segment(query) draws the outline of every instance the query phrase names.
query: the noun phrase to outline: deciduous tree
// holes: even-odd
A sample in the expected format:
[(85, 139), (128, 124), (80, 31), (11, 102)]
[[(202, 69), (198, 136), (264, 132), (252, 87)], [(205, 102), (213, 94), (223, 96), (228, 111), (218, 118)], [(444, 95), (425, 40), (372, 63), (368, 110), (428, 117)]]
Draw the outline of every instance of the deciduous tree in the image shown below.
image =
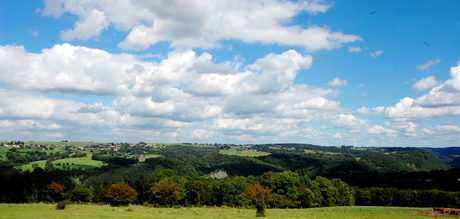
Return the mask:
[(90, 190), (86, 188), (76, 188), (71, 191), (70, 198), (72, 201), (79, 202), (89, 202), (91, 199), (91, 190)]
[(177, 202), (180, 198), (180, 189), (177, 185), (175, 181), (170, 177), (166, 177), (158, 182), (153, 183), (151, 187), (151, 199), (153, 203), (156, 203), (162, 206), (171, 206), (177, 203)]
[(101, 191), (105, 200), (111, 204), (113, 206), (126, 205), (132, 203), (135, 199), (137, 195), (136, 191), (127, 184), (128, 183), (122, 182), (124, 183), (120, 183), (111, 185), (108, 189)]
[(66, 195), (65, 190), (66, 190), (66, 186), (63, 185), (55, 182), (53, 182), (47, 186), (47, 190), (46, 193), (55, 201), (60, 201), (64, 200)]
[(251, 202), (256, 208), (256, 217), (265, 217), (266, 204), (267, 202), (271, 197), (271, 195), (272, 191), (266, 186), (262, 186), (261, 184), (257, 182), (257, 183), (249, 185), (245, 190), (245, 194), (250, 197), (251, 201)]
[(273, 193), (273, 197), (272, 204), (278, 207), (287, 207), (285, 206), (293, 207), (297, 206), (298, 192), (297, 186), (300, 181), (300, 176), (296, 173), (289, 171), (278, 173), (271, 171), (264, 173), (261, 177), (260, 181), (261, 185), (267, 186)]

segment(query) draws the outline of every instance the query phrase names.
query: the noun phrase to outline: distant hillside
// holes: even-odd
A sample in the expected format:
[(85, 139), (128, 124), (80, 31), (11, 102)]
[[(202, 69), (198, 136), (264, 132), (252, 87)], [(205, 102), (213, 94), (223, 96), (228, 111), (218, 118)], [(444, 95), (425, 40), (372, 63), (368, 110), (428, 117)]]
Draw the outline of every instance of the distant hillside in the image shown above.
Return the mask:
[[(399, 172), (403, 171), (410, 172), (419, 171), (442, 170), (448, 169), (448, 165), (441, 159), (429, 151), (416, 148), (389, 147), (385, 148), (342, 146), (338, 147), (332, 146), (319, 146), (307, 144), (270, 144), (268, 145), (257, 145), (253, 147), (260, 151), (270, 152), (272, 155), (260, 158), (267, 162), (277, 162), (282, 166), (289, 168), (291, 170), (300, 170), (305, 169), (323, 172), (328, 172), (334, 169), (344, 170), (349, 166), (349, 171), (354, 171), (362, 169), (368, 170), (375, 170), (381, 173), (390, 172)], [(289, 159), (290, 155), (295, 160)]]
[(442, 148), (421, 148), (428, 151), (434, 154), (453, 168), (460, 168), (460, 147), (446, 147)]
[[(86, 156), (90, 154), (92, 159), (104, 162), (103, 166), (89, 170), (85, 170), (68, 165), (65, 166), (71, 177), (79, 177), (80, 181), (85, 185), (122, 182), (126, 179), (135, 179), (144, 174), (169, 169), (176, 171), (180, 176), (195, 177), (202, 177), (222, 170), (231, 177), (238, 176), (260, 176), (269, 171), (277, 172), (290, 171), (313, 178), (320, 176), (331, 178), (340, 178), (351, 186), (366, 187), (391, 187), (403, 189), (417, 188), (422, 189), (442, 188), (449, 189), (453, 188), (459, 184), (460, 172), (451, 171), (446, 173), (450, 167), (460, 167), (460, 148), (425, 148), (377, 147), (331, 146), (321, 146), (309, 144), (271, 144), (249, 145), (204, 145), (187, 143), (174, 145), (170, 144), (157, 145), (140, 142), (139, 144), (115, 143), (100, 145), (76, 146), (68, 145), (55, 148), (62, 151), (48, 150), (42, 150), (42, 146), (24, 145), (17, 147), (3, 147), (1, 152), (3, 160), (0, 164), (0, 170), (8, 171), (31, 160), (60, 159), (55, 155), (75, 156), (79, 154)], [(49, 162), (51, 168), (59, 168), (58, 163), (54, 164)], [(38, 151), (44, 158), (38, 158)]]
[[(267, 156), (257, 157), (257, 159), (285, 170), (293, 171), (313, 177), (318, 176), (324, 176), (330, 178), (340, 178), (352, 186), (367, 187), (392, 187), (404, 189), (416, 188), (423, 189), (441, 187), (446, 183), (446, 180), (437, 180), (443, 178), (438, 175), (449, 169), (449, 166), (441, 159), (429, 151), (417, 148), (400, 148), (390, 147), (386, 148), (342, 146), (338, 147), (332, 146), (320, 146), (305, 144), (267, 144), (253, 146), (256, 150), (272, 153)], [(456, 185), (455, 182), (448, 185)]]

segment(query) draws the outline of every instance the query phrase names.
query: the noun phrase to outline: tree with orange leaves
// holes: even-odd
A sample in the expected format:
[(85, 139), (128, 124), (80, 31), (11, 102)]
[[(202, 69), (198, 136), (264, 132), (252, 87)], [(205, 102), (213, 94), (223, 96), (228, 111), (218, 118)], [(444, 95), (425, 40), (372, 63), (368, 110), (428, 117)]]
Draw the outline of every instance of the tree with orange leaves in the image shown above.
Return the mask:
[(256, 208), (256, 217), (265, 217), (266, 204), (267, 202), (271, 197), (271, 193), (272, 191), (268, 188), (269, 187), (263, 186), (258, 182), (257, 183), (249, 185), (245, 190), (245, 194), (251, 198), (252, 205), (253, 204)]
[(126, 205), (132, 203), (135, 199), (137, 195), (136, 191), (127, 184), (128, 183), (122, 182), (124, 183), (119, 183), (111, 185), (108, 189), (101, 191), (102, 195), (105, 199), (108, 202), (113, 206)]
[(64, 200), (66, 195), (65, 190), (66, 190), (66, 186), (63, 185), (55, 182), (53, 182), (47, 186), (47, 190), (48, 189), (46, 192), (50, 197), (54, 199), (54, 201), (59, 201)]

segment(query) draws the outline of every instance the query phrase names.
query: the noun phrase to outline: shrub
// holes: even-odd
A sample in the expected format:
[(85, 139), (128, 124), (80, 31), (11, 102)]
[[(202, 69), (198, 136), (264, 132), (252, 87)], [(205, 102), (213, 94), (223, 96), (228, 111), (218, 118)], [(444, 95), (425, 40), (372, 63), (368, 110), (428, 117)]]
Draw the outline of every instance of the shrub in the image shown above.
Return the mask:
[(90, 190), (86, 188), (76, 188), (72, 190), (71, 194), (70, 199), (75, 202), (89, 202), (91, 199), (91, 190)]
[(64, 210), (66, 207), (66, 203), (64, 201), (60, 201), (57, 203), (56, 210)]

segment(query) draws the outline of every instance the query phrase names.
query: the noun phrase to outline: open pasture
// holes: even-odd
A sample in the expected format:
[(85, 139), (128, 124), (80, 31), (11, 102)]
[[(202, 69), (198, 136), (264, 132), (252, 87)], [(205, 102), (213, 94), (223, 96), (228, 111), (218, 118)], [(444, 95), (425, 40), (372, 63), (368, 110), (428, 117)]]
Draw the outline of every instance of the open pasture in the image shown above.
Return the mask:
[(6, 160), (6, 153), (8, 152), (9, 148), (4, 147), (0, 147), (0, 156), (1, 154), (0, 160)]
[(245, 156), (249, 157), (266, 156), (270, 154), (270, 153), (265, 152), (251, 151), (246, 151), (228, 150), (219, 150), (219, 153), (222, 154), (228, 155)]
[[(81, 218), (193, 218), (255, 218), (255, 209), (217, 208), (212, 207), (202, 208), (191, 208), (187, 207), (177, 208), (156, 208), (140, 206), (135, 206), (113, 207), (106, 205), (67, 205), (66, 210), (55, 210), (56, 204), (0, 204), (0, 218), (68, 218), (76, 219)], [(353, 219), (376, 218), (389, 219), (404, 218), (415, 219), (428, 218), (425, 214), (418, 213), (432, 209), (424, 208), (376, 207), (365, 207), (356, 206), (352, 207), (338, 207), (320, 208), (298, 209), (268, 209), (266, 213), (266, 218), (312, 218), (323, 219), (321, 218)]]
[[(92, 160), (90, 156), (86, 156), (88, 157), (70, 158), (60, 159), (52, 162), (56, 168), (65, 168), (63, 167), (70, 168), (80, 168), (78, 167), (85, 168), (92, 168), (99, 167), (103, 165), (104, 165), (102, 161)], [(20, 167), (24, 170), (30, 169), (33, 169), (33, 164), (37, 164), (40, 168), (45, 168), (46, 160), (41, 160), (39, 161), (31, 162)], [(55, 165), (57, 164), (62, 164), (60, 165)], [(68, 163), (69, 165), (66, 164)]]

